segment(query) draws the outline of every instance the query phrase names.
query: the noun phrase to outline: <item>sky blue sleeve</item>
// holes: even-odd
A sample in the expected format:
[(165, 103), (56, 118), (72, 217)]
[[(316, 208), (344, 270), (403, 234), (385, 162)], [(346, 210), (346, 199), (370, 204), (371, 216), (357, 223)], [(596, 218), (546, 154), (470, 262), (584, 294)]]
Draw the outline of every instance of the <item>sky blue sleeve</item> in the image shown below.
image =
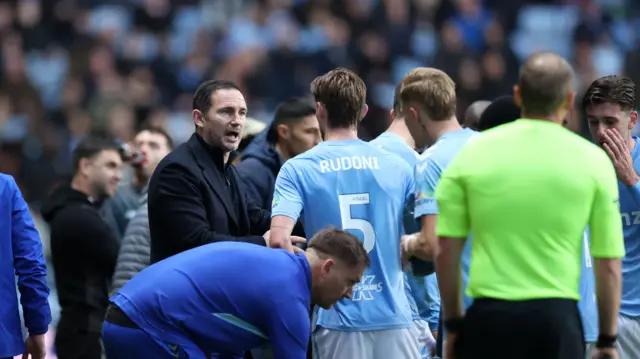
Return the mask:
[(301, 297), (293, 298), (289, 297), (279, 301), (276, 309), (271, 311), (270, 323), (268, 335), (271, 341), (274, 358), (283, 359), (305, 359), (307, 356), (307, 348), (310, 335), (310, 310), (308, 305)]
[(292, 168), (290, 160), (284, 164), (279, 173), (276, 180), (271, 213), (272, 217), (279, 215), (283, 215), (291, 218), (297, 222), (303, 207), (302, 195), (295, 170)]
[(640, 205), (640, 181), (638, 181), (631, 187), (629, 187), (629, 192), (631, 193), (632, 197), (637, 205)]
[(427, 157), (415, 166), (415, 207), (414, 216), (417, 219), (425, 215), (433, 215), (438, 214), (438, 208), (435, 196), (435, 190), (441, 174), (440, 170), (433, 160)]
[(11, 186), (13, 191), (12, 208), (12, 243), (15, 271), (18, 278), (18, 287), (21, 295), (20, 300), (23, 310), (25, 325), (31, 335), (45, 334), (51, 321), (51, 313), (48, 301), (49, 291), (46, 281), (47, 270), (40, 238), (26, 203), (16, 183), (11, 179)]
[(440, 302), (441, 304), (440, 293), (438, 287), (437, 278), (435, 273), (432, 274), (424, 278), (426, 286), (426, 296), (427, 302), (429, 306), (429, 316), (425, 319), (429, 324), (431, 331), (437, 331), (439, 319), (440, 311)]

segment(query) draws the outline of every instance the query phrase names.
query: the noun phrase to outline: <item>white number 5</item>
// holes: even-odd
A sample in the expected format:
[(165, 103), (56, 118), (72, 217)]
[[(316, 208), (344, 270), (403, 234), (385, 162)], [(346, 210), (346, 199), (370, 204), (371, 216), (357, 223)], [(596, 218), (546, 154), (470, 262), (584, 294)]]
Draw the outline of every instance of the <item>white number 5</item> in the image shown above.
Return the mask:
[(355, 219), (351, 217), (351, 206), (356, 205), (363, 205), (370, 204), (369, 193), (359, 193), (357, 194), (353, 194), (339, 195), (339, 201), (342, 224), (342, 229), (345, 230), (351, 229), (352, 230), (358, 230), (362, 232), (364, 240), (363, 241), (363, 245), (368, 254), (374, 249), (376, 237), (372, 224), (368, 221), (361, 219)]

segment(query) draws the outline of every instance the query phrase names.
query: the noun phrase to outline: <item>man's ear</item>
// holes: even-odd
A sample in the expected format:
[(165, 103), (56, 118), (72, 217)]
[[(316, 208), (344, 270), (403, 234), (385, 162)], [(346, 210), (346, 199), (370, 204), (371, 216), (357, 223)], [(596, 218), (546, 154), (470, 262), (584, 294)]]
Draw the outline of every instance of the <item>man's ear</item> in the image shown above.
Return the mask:
[(564, 109), (569, 112), (571, 112), (572, 111), (574, 107), (575, 95), (576, 95), (574, 91), (570, 91), (567, 95), (565, 99)]
[(395, 119), (396, 115), (395, 110), (393, 109), (391, 109), (389, 113), (390, 117), (391, 120), (393, 121)]
[(321, 274), (324, 276), (328, 275), (335, 263), (334, 263), (333, 259), (329, 258), (325, 260), (324, 261), (321, 268)]
[(204, 115), (200, 110), (194, 109), (192, 112), (192, 119), (197, 129), (198, 128), (203, 128), (204, 126)]
[(290, 130), (288, 126), (284, 124), (279, 124), (276, 129), (277, 130), (278, 138), (279, 139), (289, 139), (290, 134)]
[(369, 105), (365, 104), (362, 110), (361, 114), (361, 118), (360, 120), (364, 119), (364, 118), (368, 112), (368, 106)]
[(82, 158), (79, 160), (78, 167), (78, 172), (83, 175), (88, 176), (89, 169), (91, 164), (91, 160), (88, 158)]
[(522, 108), (522, 101), (519, 88), (518, 85), (514, 85), (513, 90), (513, 95), (515, 104), (520, 108)]
[(630, 117), (629, 126), (629, 130), (633, 129), (636, 125), (638, 121), (638, 112), (636, 111), (631, 111), (629, 115)]

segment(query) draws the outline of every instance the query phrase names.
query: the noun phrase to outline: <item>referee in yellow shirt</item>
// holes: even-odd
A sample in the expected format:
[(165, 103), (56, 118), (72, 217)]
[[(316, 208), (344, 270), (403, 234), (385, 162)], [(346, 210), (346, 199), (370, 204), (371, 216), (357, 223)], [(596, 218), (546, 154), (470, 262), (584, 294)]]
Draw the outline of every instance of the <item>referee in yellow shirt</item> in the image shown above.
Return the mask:
[[(604, 151), (560, 125), (572, 108), (575, 95), (573, 89), (574, 75), (569, 63), (553, 53), (535, 53), (521, 67), (518, 84), (514, 89), (514, 99), (521, 109), (523, 119), (488, 130), (466, 144), (442, 175), (435, 194), (440, 212), (437, 224), (440, 248), (436, 263), (446, 333), (446, 358), (465, 359), (487, 358), (496, 359), (585, 359), (585, 348), (578, 308), (583, 230), (589, 224), (591, 233), (591, 252), (595, 260), (600, 334), (594, 358), (616, 358), (615, 346), (621, 286), (621, 259), (624, 255), (622, 227), (619, 211), (617, 183), (614, 168)], [(460, 257), (467, 238), (472, 233), (470, 273), (467, 294), (475, 300), (465, 315), (462, 311)]]

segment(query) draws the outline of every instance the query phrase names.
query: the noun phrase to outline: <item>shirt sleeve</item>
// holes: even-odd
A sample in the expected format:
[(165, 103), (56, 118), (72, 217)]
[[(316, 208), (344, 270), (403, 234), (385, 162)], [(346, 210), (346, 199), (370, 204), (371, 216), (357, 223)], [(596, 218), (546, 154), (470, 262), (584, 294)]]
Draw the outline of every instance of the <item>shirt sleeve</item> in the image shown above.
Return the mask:
[(291, 165), (291, 162), (287, 162), (281, 169), (277, 177), (275, 185), (272, 206), (271, 216), (283, 215), (291, 218), (297, 222), (303, 207), (302, 194), (299, 187), (298, 179)]
[(467, 238), (469, 234), (470, 230), (469, 218), (467, 202), (467, 195), (460, 171), (460, 167), (464, 167), (460, 153), (442, 174), (435, 195), (438, 204), (439, 212), (436, 230), (437, 235), (442, 237)]
[(30, 334), (37, 335), (46, 333), (51, 320), (51, 314), (48, 301), (49, 291), (46, 281), (47, 272), (41, 240), (25, 201), (13, 179), (12, 184), (14, 192), (12, 214), (12, 243), (15, 271), (18, 278), (18, 287), (21, 295), (20, 299), (23, 310), (24, 322)]
[(417, 219), (425, 215), (433, 215), (438, 214), (438, 205), (434, 196), (435, 191), (440, 177), (440, 170), (430, 158), (425, 158), (422, 162), (416, 165), (414, 173), (415, 179), (415, 207), (414, 216)]
[(297, 298), (286, 298), (276, 305), (277, 309), (272, 311), (272, 316), (270, 317), (269, 332), (274, 358), (283, 359), (305, 359), (307, 356), (307, 347), (311, 328), (309, 307), (305, 303), (302, 297)]
[(611, 162), (607, 159), (603, 164), (595, 169), (597, 175), (595, 183), (595, 194), (589, 221), (590, 239), (590, 245), (591, 253), (594, 258), (620, 258), (625, 255), (624, 238), (620, 215), (618, 186), (615, 171)]

